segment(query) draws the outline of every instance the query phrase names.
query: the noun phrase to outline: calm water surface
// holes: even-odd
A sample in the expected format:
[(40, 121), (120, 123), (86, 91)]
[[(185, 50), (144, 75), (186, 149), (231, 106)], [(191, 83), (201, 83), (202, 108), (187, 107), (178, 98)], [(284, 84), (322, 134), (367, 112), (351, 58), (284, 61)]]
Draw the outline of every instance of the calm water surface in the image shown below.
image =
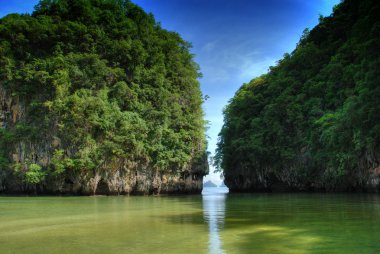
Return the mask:
[(380, 253), (380, 197), (376, 195), (316, 194), (265, 194), (235, 195), (220, 193), (221, 188), (208, 188), (202, 196), (154, 197), (0, 197), (0, 253), (126, 253), (130, 254), (155, 253), (208, 253), (212, 254), (269, 253)]

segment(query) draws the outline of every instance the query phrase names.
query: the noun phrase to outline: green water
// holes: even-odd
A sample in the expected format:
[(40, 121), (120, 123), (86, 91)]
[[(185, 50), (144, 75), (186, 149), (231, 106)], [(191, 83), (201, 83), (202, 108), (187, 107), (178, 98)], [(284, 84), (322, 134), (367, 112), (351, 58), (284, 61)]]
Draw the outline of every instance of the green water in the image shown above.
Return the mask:
[(0, 197), (0, 253), (126, 253), (130, 254), (153, 253), (231, 253), (380, 253), (380, 195), (312, 194), (268, 194), (234, 195), (216, 194), (210, 191), (203, 196), (151, 197)]

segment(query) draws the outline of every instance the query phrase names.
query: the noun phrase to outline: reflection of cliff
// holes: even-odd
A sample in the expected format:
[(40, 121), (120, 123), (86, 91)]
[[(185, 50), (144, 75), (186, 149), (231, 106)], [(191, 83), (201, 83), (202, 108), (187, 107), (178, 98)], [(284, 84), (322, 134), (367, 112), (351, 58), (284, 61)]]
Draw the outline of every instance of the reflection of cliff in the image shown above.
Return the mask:
[(215, 192), (219, 189), (215, 188), (211, 188), (215, 191), (208, 191), (202, 193), (204, 220), (208, 223), (209, 229), (209, 254), (221, 254), (226, 253), (222, 248), (222, 244), (219, 233), (219, 230), (223, 227), (225, 218), (225, 205), (226, 193)]

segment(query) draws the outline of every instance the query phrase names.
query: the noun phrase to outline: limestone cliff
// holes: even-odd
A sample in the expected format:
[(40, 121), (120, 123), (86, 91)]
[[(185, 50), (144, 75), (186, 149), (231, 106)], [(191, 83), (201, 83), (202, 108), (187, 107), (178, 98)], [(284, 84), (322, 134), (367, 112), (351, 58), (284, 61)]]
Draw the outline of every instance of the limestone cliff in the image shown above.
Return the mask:
[[(14, 169), (8, 169), (2, 168), (0, 172), (0, 192), (7, 193), (58, 194), (69, 194), (86, 195), (103, 194), (107, 195), (130, 194), (187, 193), (199, 193), (202, 189), (202, 179), (208, 169), (207, 159), (205, 156), (199, 164), (194, 163), (189, 167), (180, 169), (180, 174), (163, 173), (153, 169), (147, 164), (136, 162), (132, 162), (125, 158), (120, 158), (119, 161), (109, 165), (103, 165), (101, 169), (97, 170), (70, 172), (55, 176), (47, 176), (38, 184), (27, 183), (21, 176), (20, 171), (28, 171), (27, 165), (33, 163), (40, 165), (44, 168), (48, 168), (51, 164), (54, 151), (62, 146), (59, 136), (56, 136), (55, 130), (51, 129), (46, 135), (45, 138), (38, 141), (22, 140), (15, 142), (8, 143), (7, 148), (10, 165)], [(23, 121), (27, 117), (25, 106), (19, 99), (8, 95), (4, 88), (0, 86), (0, 125), (3, 130), (10, 130), (15, 129), (18, 123)], [(69, 154), (71, 150), (68, 149), (63, 152)], [(16, 171), (14, 167), (20, 167)]]
[(202, 186), (202, 176), (208, 172), (201, 94), (198, 81), (198, 68), (189, 51), (190, 45), (176, 33), (163, 30), (153, 17), (129, 1), (100, 1), (90, 0), (80, 1), (60, 0), (56, 1), (41, 1), (32, 15), (13, 14), (0, 19), (0, 192), (11, 193), (81, 194), (142, 194), (165, 193), (200, 193)]
[(255, 78), (241, 87), (236, 93), (224, 110), (224, 122), (215, 158), (216, 166), (223, 170), (226, 184), (232, 191), (367, 191), (380, 192), (379, 175), (380, 157), (380, 25), (380, 0), (344, 0), (335, 7), (333, 13), (327, 17), (320, 17), (320, 23), (311, 30), (306, 29), (294, 51), (285, 55), (275, 66), (270, 67), (267, 74)]

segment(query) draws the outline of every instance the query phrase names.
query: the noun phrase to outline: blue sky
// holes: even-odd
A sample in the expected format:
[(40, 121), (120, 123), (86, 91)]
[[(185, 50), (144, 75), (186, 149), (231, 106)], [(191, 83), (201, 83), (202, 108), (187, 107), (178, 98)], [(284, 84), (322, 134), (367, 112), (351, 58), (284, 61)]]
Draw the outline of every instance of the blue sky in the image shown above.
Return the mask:
[[(148, 12), (153, 13), (157, 21), (166, 29), (176, 31), (186, 40), (192, 43), (196, 62), (200, 65), (203, 76), (200, 80), (202, 92), (210, 97), (204, 105), (206, 120), (210, 121), (208, 133), (209, 151), (213, 153), (216, 147), (217, 137), (223, 123), (222, 110), (239, 87), (253, 78), (266, 72), (269, 66), (274, 65), (277, 60), (281, 59), (284, 53), (293, 51), (304, 29), (314, 27), (318, 22), (319, 14), (326, 16), (331, 14), (332, 8), (341, 0), (202, 0), (131, 0)], [(39, 1), (33, 0), (0, 0), (0, 17), (12, 12), (29, 13), (33, 11), (33, 6)], [(220, 182), (218, 174), (212, 174), (205, 179)]]

